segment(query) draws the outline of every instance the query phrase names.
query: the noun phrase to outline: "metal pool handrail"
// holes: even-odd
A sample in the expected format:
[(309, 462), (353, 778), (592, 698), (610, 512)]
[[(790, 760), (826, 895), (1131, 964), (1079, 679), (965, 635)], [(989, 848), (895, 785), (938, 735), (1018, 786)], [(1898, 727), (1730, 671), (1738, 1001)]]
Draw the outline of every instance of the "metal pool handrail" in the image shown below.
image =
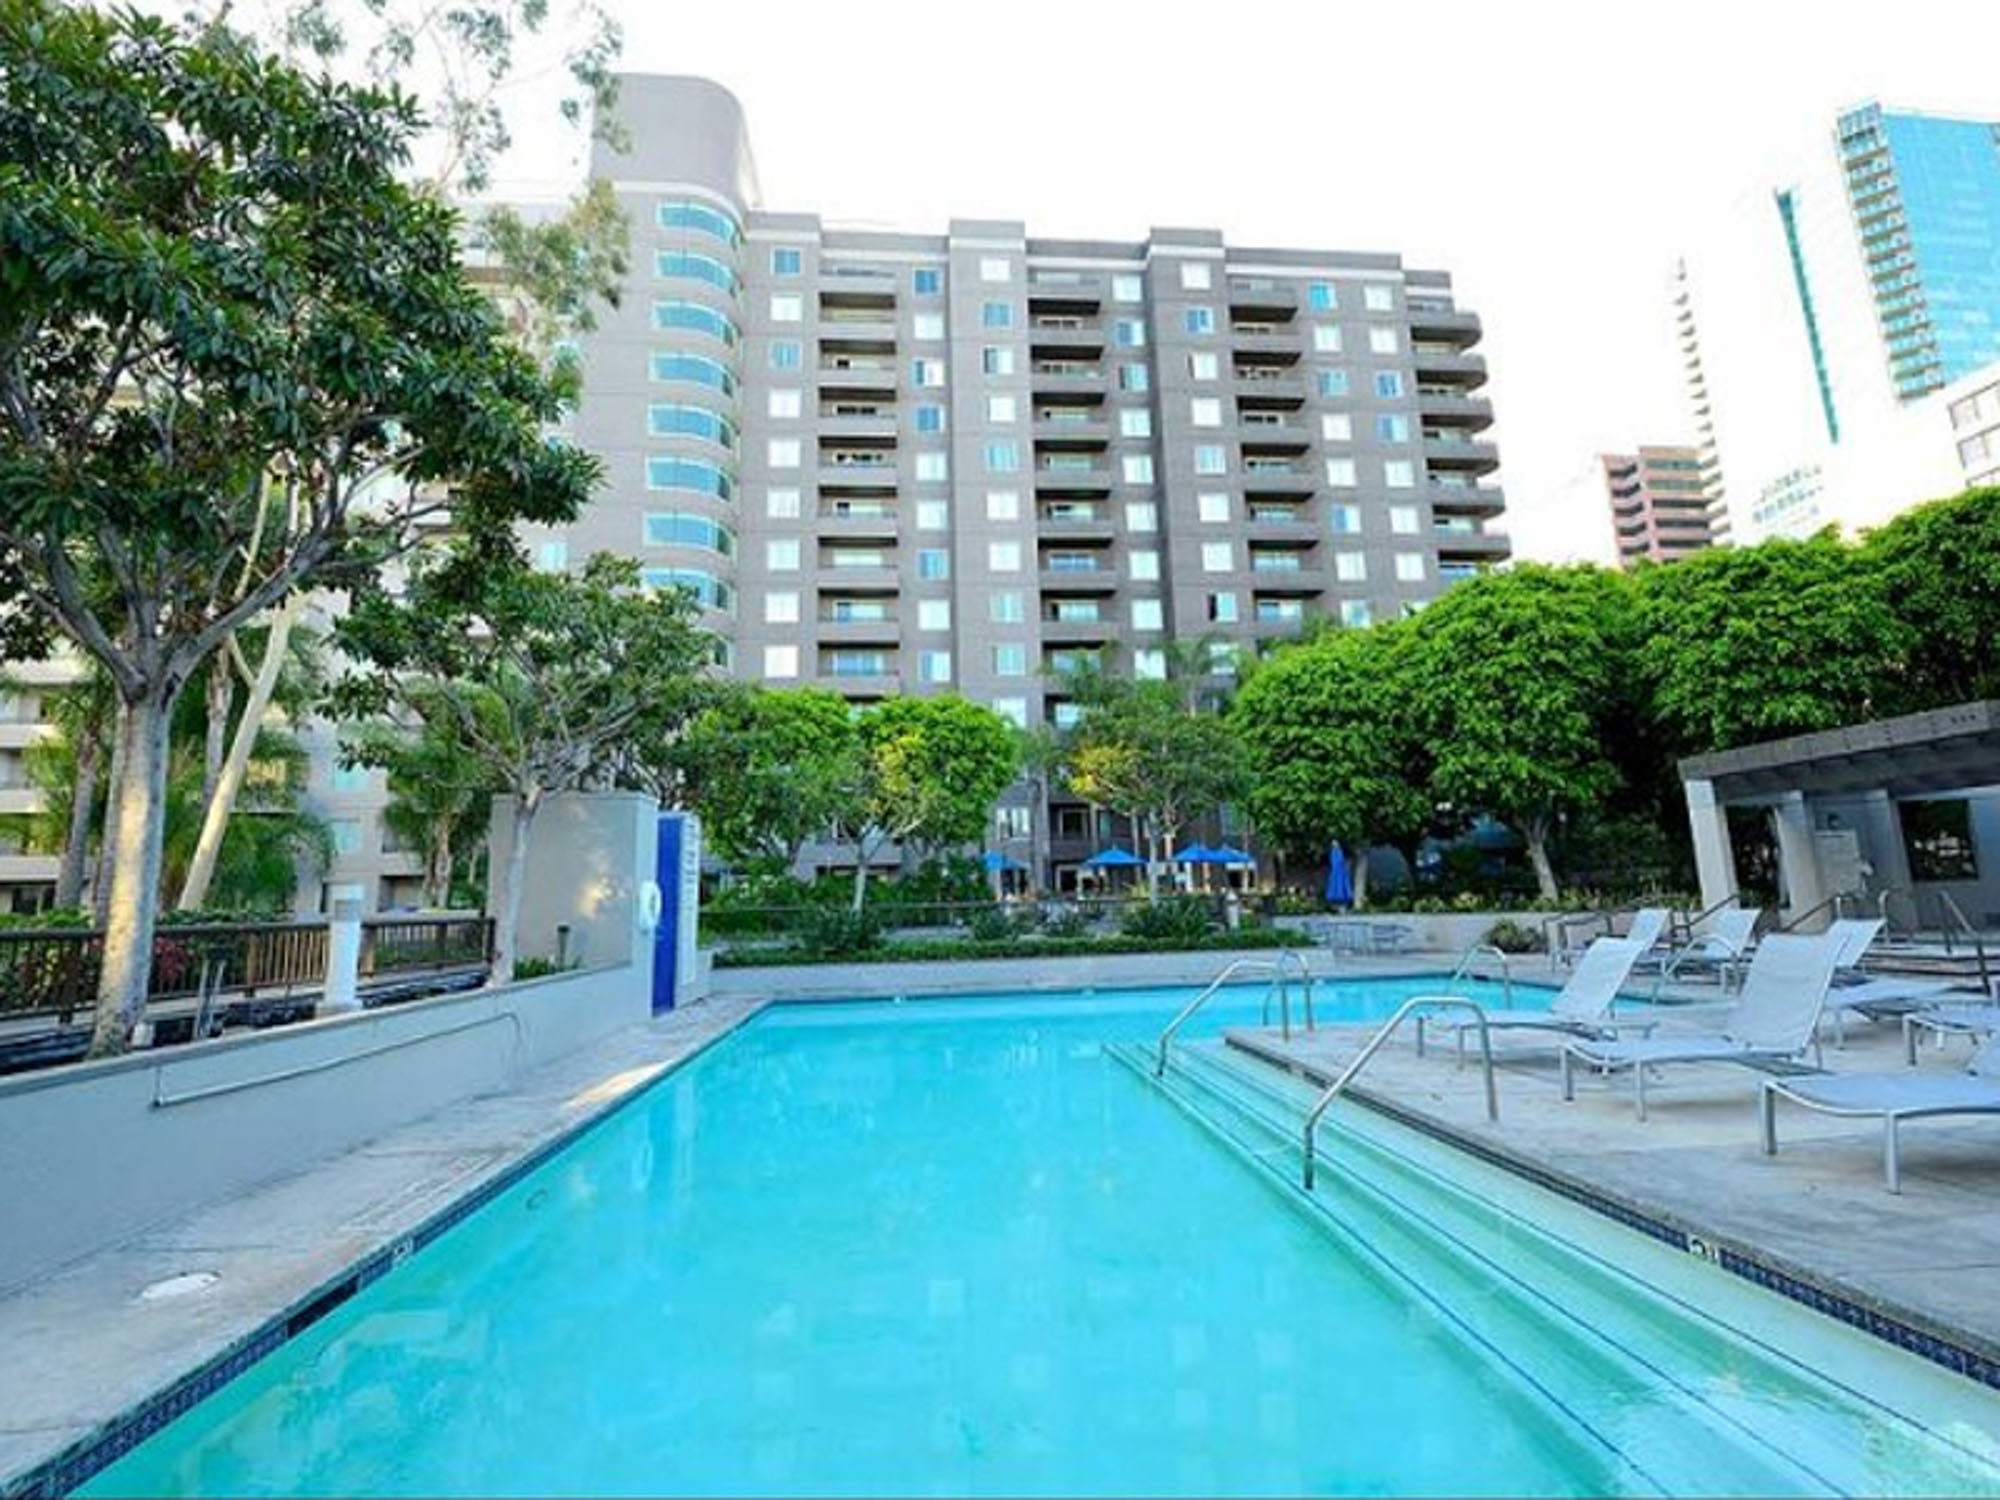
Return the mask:
[[(1240, 958), (1232, 961), (1192, 1000), (1175, 1016), (1161, 1034), (1157, 1044), (1156, 1076), (1163, 1076), (1166, 1068), (1169, 1044), (1175, 1033), (1230, 979), (1241, 972), (1269, 972), (1279, 995), (1282, 1033), (1288, 1041), (1290, 1033), (1289, 989), (1285, 982), (1285, 967), (1287, 959), (1297, 970), (1303, 986), (1303, 1012), (1307, 1031), (1314, 1030), (1312, 974), (1302, 958), (1292, 947), (1279, 949), (1274, 959)], [(1267, 989), (1265, 1015), (1267, 1020), (1269, 993)]]
[(1307, 1114), (1302, 1127), (1302, 1179), (1305, 1190), (1313, 1190), (1316, 1164), (1315, 1133), (1321, 1118), (1409, 1015), (1422, 1007), (1462, 1008), (1472, 1012), (1479, 1035), (1488, 1120), (1498, 1119), (1497, 1090), (1485, 1011), (1472, 1000), (1449, 996), (1417, 996), (1405, 1001), (1319, 1098)]
[(1463, 954), (1459, 964), (1445, 984), (1447, 990), (1467, 977), (1474, 959), (1484, 955), (1499, 960), (1503, 989), (1503, 1004), (1506, 1009), (1513, 1009), (1510, 957), (1506, 952), (1495, 945), (1484, 943), (1473, 943)]

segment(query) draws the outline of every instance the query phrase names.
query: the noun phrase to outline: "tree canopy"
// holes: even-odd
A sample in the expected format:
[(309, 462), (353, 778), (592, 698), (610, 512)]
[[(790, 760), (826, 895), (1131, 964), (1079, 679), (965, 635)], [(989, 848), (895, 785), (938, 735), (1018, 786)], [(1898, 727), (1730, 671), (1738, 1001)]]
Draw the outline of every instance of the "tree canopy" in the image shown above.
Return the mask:
[(743, 685), (726, 691), (694, 719), (676, 753), (686, 799), (700, 813), (705, 838), (728, 859), (789, 870), (807, 843), (830, 835), (858, 792), (860, 742), (853, 711), (839, 694), (813, 687), (779, 691)]

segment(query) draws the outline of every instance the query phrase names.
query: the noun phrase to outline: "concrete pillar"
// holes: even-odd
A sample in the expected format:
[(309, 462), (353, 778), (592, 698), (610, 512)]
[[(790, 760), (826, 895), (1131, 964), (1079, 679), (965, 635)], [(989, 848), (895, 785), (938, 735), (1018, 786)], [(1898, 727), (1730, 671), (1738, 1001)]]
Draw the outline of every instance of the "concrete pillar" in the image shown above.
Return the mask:
[(1705, 779), (1690, 779), (1684, 784), (1703, 908), (1713, 908), (1735, 898), (1740, 892), (1725, 808), (1716, 798), (1713, 783)]
[(361, 947), (362, 900), (358, 894), (342, 894), (331, 901), (325, 987), (317, 1012), (324, 1015), (346, 1014), (363, 1009), (358, 996), (358, 970)]
[(1785, 902), (1784, 919), (1793, 921), (1825, 900), (1829, 894), (1820, 866), (1810, 813), (1803, 793), (1793, 790), (1771, 809)]

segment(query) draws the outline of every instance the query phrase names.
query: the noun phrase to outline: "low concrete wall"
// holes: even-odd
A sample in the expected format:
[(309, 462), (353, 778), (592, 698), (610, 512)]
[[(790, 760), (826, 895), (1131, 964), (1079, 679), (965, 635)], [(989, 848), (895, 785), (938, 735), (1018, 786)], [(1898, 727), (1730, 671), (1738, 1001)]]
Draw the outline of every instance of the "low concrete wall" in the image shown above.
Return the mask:
[(1362, 922), (1399, 925), (1413, 933), (1413, 945), (1416, 951), (1434, 955), (1449, 955), (1454, 961), (1470, 946), (1479, 942), (1496, 923), (1510, 920), (1540, 934), (1553, 912), (1395, 913), (1384, 912), (1342, 916), (1276, 917), (1273, 924), (1307, 931), (1325, 921)]
[(523, 1072), (649, 1014), (648, 965), (615, 965), (282, 1028), (0, 1080), (0, 1292), (197, 1207), (297, 1169), (468, 1097), (506, 1087)]

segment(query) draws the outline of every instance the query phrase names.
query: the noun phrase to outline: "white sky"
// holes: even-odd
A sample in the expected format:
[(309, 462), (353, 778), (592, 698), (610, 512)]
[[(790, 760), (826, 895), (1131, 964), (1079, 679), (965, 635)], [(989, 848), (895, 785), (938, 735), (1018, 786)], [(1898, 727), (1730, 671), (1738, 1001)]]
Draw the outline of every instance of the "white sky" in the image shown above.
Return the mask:
[[(1482, 314), (1509, 508), (1505, 523), (1526, 558), (1610, 555), (1600, 492), (1575, 483), (1598, 450), (1688, 438), (1665, 288), (1684, 224), (1769, 181), (1830, 128), (1836, 110), (1871, 96), (1903, 107), (2000, 119), (2000, 7), (1991, 0), (1797, 3), (1685, 0), (1659, 7), (1502, 0), (1356, 5), (1341, 0), (1139, 4), (1124, 0), (1009, 0), (1006, 4), (605, 0), (626, 25), (625, 70), (705, 74), (732, 89), (746, 108), (767, 207), (882, 227), (940, 233), (950, 216), (1025, 219), (1030, 235), (1141, 239), (1152, 225), (1220, 227), (1233, 244), (1400, 251), (1409, 265), (1453, 272), (1459, 300)], [(499, 188), (544, 193), (579, 159), (545, 131), (516, 155)]]

